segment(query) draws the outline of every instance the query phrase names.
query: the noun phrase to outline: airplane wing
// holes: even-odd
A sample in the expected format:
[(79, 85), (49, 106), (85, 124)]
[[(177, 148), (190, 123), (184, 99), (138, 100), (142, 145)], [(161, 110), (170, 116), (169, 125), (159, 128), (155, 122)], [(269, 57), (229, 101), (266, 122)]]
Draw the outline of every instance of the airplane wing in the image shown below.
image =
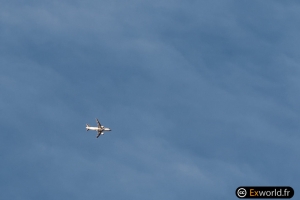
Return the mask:
[(97, 118), (96, 121), (99, 129), (100, 127), (101, 129), (101, 124)]
[(98, 131), (98, 133), (96, 137), (97, 138), (101, 135), (103, 131)]

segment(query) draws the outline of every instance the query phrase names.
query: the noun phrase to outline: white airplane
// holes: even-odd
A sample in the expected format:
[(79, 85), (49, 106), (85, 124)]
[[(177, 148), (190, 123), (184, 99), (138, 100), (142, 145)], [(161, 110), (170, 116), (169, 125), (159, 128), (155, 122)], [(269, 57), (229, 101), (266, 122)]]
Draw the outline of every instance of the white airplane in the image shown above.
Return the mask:
[(86, 128), (87, 132), (89, 130), (94, 130), (98, 132), (97, 137), (96, 135), (97, 139), (99, 136), (104, 134), (104, 131), (111, 131), (111, 129), (109, 128), (107, 128), (101, 125), (98, 119), (96, 119), (97, 125), (99, 126), (95, 127), (90, 127), (89, 124), (86, 124)]

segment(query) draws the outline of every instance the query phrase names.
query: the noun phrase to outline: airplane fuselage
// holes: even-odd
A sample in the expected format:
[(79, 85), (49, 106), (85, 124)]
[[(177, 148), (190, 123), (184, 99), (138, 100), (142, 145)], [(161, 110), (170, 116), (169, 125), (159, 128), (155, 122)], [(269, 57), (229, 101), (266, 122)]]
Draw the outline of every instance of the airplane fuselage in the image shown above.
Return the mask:
[(98, 127), (94, 127), (86, 126), (86, 129), (89, 130), (102, 131), (110, 131), (112, 130), (103, 126), (100, 127), (102, 128)]

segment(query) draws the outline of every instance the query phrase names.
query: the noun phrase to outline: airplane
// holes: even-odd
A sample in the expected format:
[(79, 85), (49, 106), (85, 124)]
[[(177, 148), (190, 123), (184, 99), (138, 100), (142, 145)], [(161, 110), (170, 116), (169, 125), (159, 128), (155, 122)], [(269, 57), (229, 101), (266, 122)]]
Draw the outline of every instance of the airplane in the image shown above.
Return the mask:
[(105, 134), (104, 133), (104, 131), (111, 131), (111, 129), (109, 128), (105, 128), (107, 127), (102, 126), (98, 119), (96, 117), (96, 121), (98, 126), (96, 127), (92, 127), (88, 124), (86, 124), (86, 131), (90, 130), (94, 130), (98, 132), (97, 136), (95, 137), (97, 138), (101, 135)]

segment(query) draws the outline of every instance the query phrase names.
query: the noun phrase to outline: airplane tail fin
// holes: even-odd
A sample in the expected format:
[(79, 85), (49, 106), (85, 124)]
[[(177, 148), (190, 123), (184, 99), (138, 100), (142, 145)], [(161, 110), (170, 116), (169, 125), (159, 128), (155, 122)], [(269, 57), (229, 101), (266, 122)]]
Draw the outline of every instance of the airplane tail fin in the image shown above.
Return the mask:
[(90, 124), (86, 124), (86, 131), (88, 131), (90, 126), (88, 125)]

